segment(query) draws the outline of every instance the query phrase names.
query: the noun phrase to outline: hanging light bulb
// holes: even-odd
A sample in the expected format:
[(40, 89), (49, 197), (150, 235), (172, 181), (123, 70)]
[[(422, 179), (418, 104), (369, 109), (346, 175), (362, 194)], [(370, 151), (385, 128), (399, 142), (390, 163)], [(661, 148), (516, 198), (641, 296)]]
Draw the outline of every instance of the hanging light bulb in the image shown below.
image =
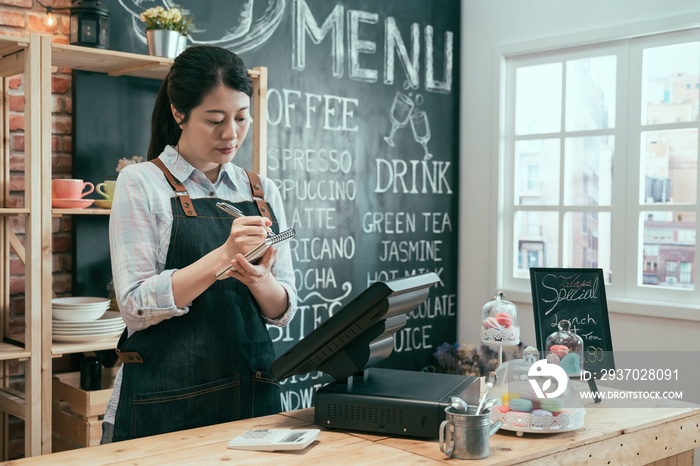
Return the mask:
[(55, 17), (53, 13), (53, 8), (49, 6), (50, 7), (46, 7), (47, 11), (47, 13), (46, 17), (44, 21), (45, 25), (49, 27), (53, 27), (56, 23), (57, 22)]
[(49, 6), (45, 5), (39, 0), (37, 0), (38, 5), (46, 9), (46, 15), (43, 22), (47, 27), (52, 28), (57, 25), (58, 20), (54, 14), (54, 11), (63, 10), (68, 10), (70, 7), (56, 8), (52, 7), (54, 6)]

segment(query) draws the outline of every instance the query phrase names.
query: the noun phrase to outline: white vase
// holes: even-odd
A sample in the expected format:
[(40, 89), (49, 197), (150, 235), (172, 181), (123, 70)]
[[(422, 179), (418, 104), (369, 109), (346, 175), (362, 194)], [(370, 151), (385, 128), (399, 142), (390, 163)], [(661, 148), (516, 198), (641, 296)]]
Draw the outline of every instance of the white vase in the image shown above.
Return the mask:
[(146, 31), (149, 55), (170, 58), (175, 58), (183, 51), (184, 51), (187, 45), (187, 37), (176, 31), (151, 29)]

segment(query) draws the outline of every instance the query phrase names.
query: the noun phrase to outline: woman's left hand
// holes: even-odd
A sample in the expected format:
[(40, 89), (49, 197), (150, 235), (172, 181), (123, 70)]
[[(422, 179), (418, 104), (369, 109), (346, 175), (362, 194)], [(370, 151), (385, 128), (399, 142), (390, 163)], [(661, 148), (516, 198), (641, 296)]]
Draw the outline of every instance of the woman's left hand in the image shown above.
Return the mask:
[(277, 249), (270, 247), (265, 253), (258, 264), (253, 264), (248, 261), (243, 254), (237, 254), (236, 258), (231, 261), (232, 266), (226, 274), (230, 277), (235, 278), (250, 288), (254, 287), (269, 275), (271, 268), (275, 261), (277, 256)]

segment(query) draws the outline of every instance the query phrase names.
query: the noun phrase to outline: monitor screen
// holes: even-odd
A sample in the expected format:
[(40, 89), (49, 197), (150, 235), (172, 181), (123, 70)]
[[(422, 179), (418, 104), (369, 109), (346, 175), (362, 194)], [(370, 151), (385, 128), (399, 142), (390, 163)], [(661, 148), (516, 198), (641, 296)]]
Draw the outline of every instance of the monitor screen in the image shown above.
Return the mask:
[(279, 380), (295, 375), (302, 375), (314, 371), (322, 371), (337, 380), (342, 380), (362, 371), (389, 356), (393, 349), (393, 334), (405, 325), (409, 313), (425, 301), (428, 296), (430, 287), (439, 281), (439, 277), (434, 273), (427, 273), (388, 281), (374, 283), (286, 352), (274, 361), (271, 367), (272, 374)]

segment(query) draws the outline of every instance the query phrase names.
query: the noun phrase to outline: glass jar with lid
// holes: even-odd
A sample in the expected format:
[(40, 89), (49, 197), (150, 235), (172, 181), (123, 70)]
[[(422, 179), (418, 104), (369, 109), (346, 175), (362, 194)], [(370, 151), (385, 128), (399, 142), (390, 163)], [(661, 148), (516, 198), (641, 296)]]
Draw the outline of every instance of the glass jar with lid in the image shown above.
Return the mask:
[(481, 342), (485, 344), (499, 346), (511, 346), (518, 345), (520, 341), (520, 330), (518, 322), (518, 311), (516, 306), (511, 302), (504, 299), (504, 292), (498, 291), (495, 295), (493, 300), (485, 304), (482, 309), (481, 322)]
[(585, 409), (577, 396), (572, 381), (559, 367), (553, 366), (540, 358), (538, 350), (529, 345), (523, 352), (523, 358), (510, 360), (502, 364), (495, 370), (496, 382), (489, 392), (488, 397), (497, 399), (497, 405), (490, 409), (492, 422), (498, 420), (504, 421), (501, 429), (516, 431), (518, 436), (522, 436), (524, 432), (539, 433), (554, 433), (580, 429), (584, 424)]
[(583, 371), (584, 354), (583, 356), (584, 344), (582, 338), (575, 333), (571, 328), (570, 320), (561, 320), (558, 324), (559, 330), (548, 336), (545, 343), (545, 355), (547, 362), (558, 365), (570, 376), (580, 376)]

